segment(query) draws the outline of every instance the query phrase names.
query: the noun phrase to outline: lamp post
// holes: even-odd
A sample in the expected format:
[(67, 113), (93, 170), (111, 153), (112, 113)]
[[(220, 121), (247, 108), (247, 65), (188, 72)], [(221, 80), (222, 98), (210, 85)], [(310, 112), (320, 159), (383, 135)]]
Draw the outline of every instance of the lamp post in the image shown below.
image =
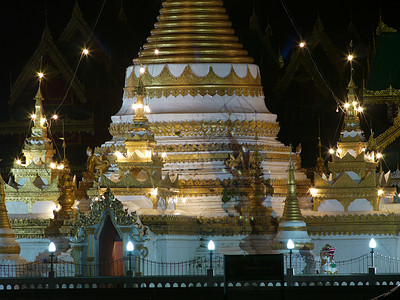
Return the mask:
[(373, 239), (375, 238), (371, 238), (370, 243), (369, 241), (369, 246), (371, 250), (370, 252), (371, 254), (371, 260), (372, 268), (374, 268), (374, 249), (375, 249), (377, 245), (375, 240)]
[(287, 249), (289, 249), (289, 268), (287, 270), (287, 274), (293, 275), (292, 260), (292, 255), (294, 247), (294, 244), (292, 240), (290, 238), (287, 243)]
[(215, 244), (211, 239), (208, 244), (208, 249), (210, 253), (210, 267), (207, 271), (207, 276), (211, 277), (214, 276), (214, 272), (212, 262), (212, 258), (213, 252), (215, 249)]
[(54, 252), (56, 251), (56, 247), (54, 243), (55, 242), (51, 242), (49, 245), (48, 250), (50, 252), (51, 264), (51, 268), (49, 273), (49, 277), (52, 278), (54, 278), (54, 260), (53, 262), (54, 256)]
[(132, 242), (130, 240), (127, 244), (126, 249), (128, 253), (129, 260), (128, 267), (127, 275), (128, 277), (132, 277), (133, 276), (132, 265), (132, 254), (134, 250), (134, 246)]

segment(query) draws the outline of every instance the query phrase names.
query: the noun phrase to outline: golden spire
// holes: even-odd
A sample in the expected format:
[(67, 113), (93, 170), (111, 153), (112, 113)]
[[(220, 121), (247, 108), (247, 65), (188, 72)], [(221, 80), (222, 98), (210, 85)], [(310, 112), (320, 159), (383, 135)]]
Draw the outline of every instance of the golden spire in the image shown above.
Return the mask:
[(247, 52), (234, 34), (234, 30), (221, 0), (199, 0), (195, 1), (181, 0), (165, 0), (156, 24), (139, 57), (133, 61), (137, 64), (178, 63), (252, 63), (253, 59), (249, 57)]
[[(41, 92), (41, 84), (42, 80), (40, 77), (39, 82), (39, 84), (37, 92), (34, 98), (35, 102), (35, 109), (34, 116), (32, 116), (34, 123), (34, 128), (32, 128), (32, 134), (39, 135), (45, 137), (47, 136), (46, 131), (43, 129), (45, 128), (43, 120), (44, 120), (42, 102), (44, 99)], [(36, 128), (36, 130), (33, 129)]]
[(290, 156), (289, 166), (288, 173), (288, 194), (286, 198), (285, 203), (282, 219), (282, 221), (304, 221), (303, 217), (300, 210), (298, 199), (297, 200), (296, 185), (294, 175), (294, 168), (292, 160), (292, 157)]
[(12, 228), (9, 220), (7, 211), (5, 203), (5, 199), (4, 182), (2, 177), (0, 174), (0, 258), (3, 256), (19, 254), (20, 252), (20, 247), (17, 242), (15, 238), (15, 234)]
[(26, 140), (22, 151), (26, 159), (26, 165), (30, 165), (31, 161), (36, 158), (41, 158), (42, 162), (46, 163), (51, 160), (55, 152), (53, 145), (51, 141), (47, 136), (47, 128), (46, 126), (47, 122), (43, 112), (42, 102), (44, 99), (41, 92), (41, 85), (43, 77), (43, 72), (38, 72), (39, 80), (39, 84), (37, 92), (34, 98), (35, 104), (35, 110), (32, 116), (33, 124), (30, 136)]

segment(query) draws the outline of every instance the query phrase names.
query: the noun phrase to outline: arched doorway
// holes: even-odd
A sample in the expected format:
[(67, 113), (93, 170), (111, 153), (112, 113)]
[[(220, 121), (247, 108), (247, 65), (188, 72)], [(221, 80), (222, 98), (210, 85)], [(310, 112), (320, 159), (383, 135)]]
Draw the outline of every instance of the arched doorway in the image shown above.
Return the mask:
[(111, 220), (110, 215), (106, 215), (99, 237), (99, 254), (98, 258), (99, 266), (99, 276), (123, 276), (123, 243), (122, 239), (118, 233)]

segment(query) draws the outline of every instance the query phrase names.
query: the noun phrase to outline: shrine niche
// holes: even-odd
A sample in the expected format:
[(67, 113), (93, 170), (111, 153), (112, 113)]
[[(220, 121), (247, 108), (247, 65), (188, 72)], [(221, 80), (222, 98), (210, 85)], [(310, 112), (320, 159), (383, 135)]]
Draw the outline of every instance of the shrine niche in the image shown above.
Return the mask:
[(130, 240), (134, 245), (134, 269), (137, 275), (141, 271), (135, 267), (137, 259), (148, 256), (148, 249), (143, 245), (147, 239), (147, 228), (141, 224), (136, 212), (131, 212), (123, 208), (123, 204), (115, 198), (111, 190), (107, 188), (107, 191), (98, 198), (92, 201), (91, 208), (89, 213), (79, 213), (74, 227), (75, 231), (75, 238), (72, 255), (76, 264), (76, 276), (91, 276), (95, 275), (112, 276), (121, 276), (127, 273), (128, 267), (126, 245)]

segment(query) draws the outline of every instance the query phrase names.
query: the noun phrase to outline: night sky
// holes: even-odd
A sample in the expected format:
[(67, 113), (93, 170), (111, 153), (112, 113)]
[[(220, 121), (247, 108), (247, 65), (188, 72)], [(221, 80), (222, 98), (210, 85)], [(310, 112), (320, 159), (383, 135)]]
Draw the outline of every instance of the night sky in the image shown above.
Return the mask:
[[(355, 70), (360, 69), (365, 59), (363, 49), (367, 49), (372, 43), (372, 34), (378, 23), (380, 11), (385, 24), (395, 28), (400, 28), (400, 1), (341, 1), (253, 0), (225, 0), (224, 3), (240, 41), (245, 40), (248, 28), (249, 20), (254, 8), (261, 28), (265, 28), (267, 23), (271, 25), (273, 46), (279, 51), (287, 64), (291, 54), (296, 49), (299, 38), (293, 26), (292, 21), (305, 42), (310, 35), (317, 16), (321, 18), (328, 36), (345, 57), (349, 47), (349, 24), (353, 22), (358, 38), (354, 43), (354, 50), (360, 49), (359, 61), (355, 60)], [(46, 20), (54, 39), (58, 37), (69, 21), (75, 0), (2, 0), (0, 4), (1, 45), (0, 82), (0, 107), (5, 110), (8, 100), (10, 87), (38, 45)], [(136, 57), (139, 48), (145, 41), (156, 19), (162, 0), (107, 0), (94, 32), (106, 49), (110, 49), (116, 39), (124, 39), (130, 46), (132, 59)], [(303, 164), (307, 167), (312, 166), (316, 156), (316, 122), (308, 142), (297, 140), (289, 126), (284, 127), (279, 137), (286, 144), (291, 142), (295, 145), (299, 142), (307, 144), (303, 149), (309, 153), (303, 157)], [(88, 24), (93, 27), (104, 0), (80, 0), (79, 4), (84, 17)], [(122, 2), (130, 29), (117, 33), (115, 24)], [(269, 102), (267, 98), (267, 107), (273, 112), (278, 114), (278, 121), (282, 120), (282, 103), (273, 99)], [(334, 140), (332, 130), (322, 128), (322, 141), (326, 150)], [(337, 122), (330, 127), (336, 127), (340, 117), (334, 113), (336, 105), (333, 98), (329, 101), (321, 104), (332, 111), (332, 120)], [(395, 168), (396, 153), (393, 147), (387, 149), (389, 167)], [(384, 109), (369, 108), (365, 113), (370, 115), (384, 115)], [(324, 59), (315, 61), (323, 71)], [(284, 9), (285, 4), (291, 17), (291, 21)], [(336, 95), (342, 97), (346, 91), (342, 91)], [(343, 68), (347, 67), (343, 58)], [(348, 85), (346, 81), (341, 83), (344, 86)], [(360, 87), (362, 82), (356, 82)], [(363, 129), (368, 130), (363, 123)], [(383, 123), (382, 128), (388, 125)], [(327, 127), (326, 122), (322, 125)]]

